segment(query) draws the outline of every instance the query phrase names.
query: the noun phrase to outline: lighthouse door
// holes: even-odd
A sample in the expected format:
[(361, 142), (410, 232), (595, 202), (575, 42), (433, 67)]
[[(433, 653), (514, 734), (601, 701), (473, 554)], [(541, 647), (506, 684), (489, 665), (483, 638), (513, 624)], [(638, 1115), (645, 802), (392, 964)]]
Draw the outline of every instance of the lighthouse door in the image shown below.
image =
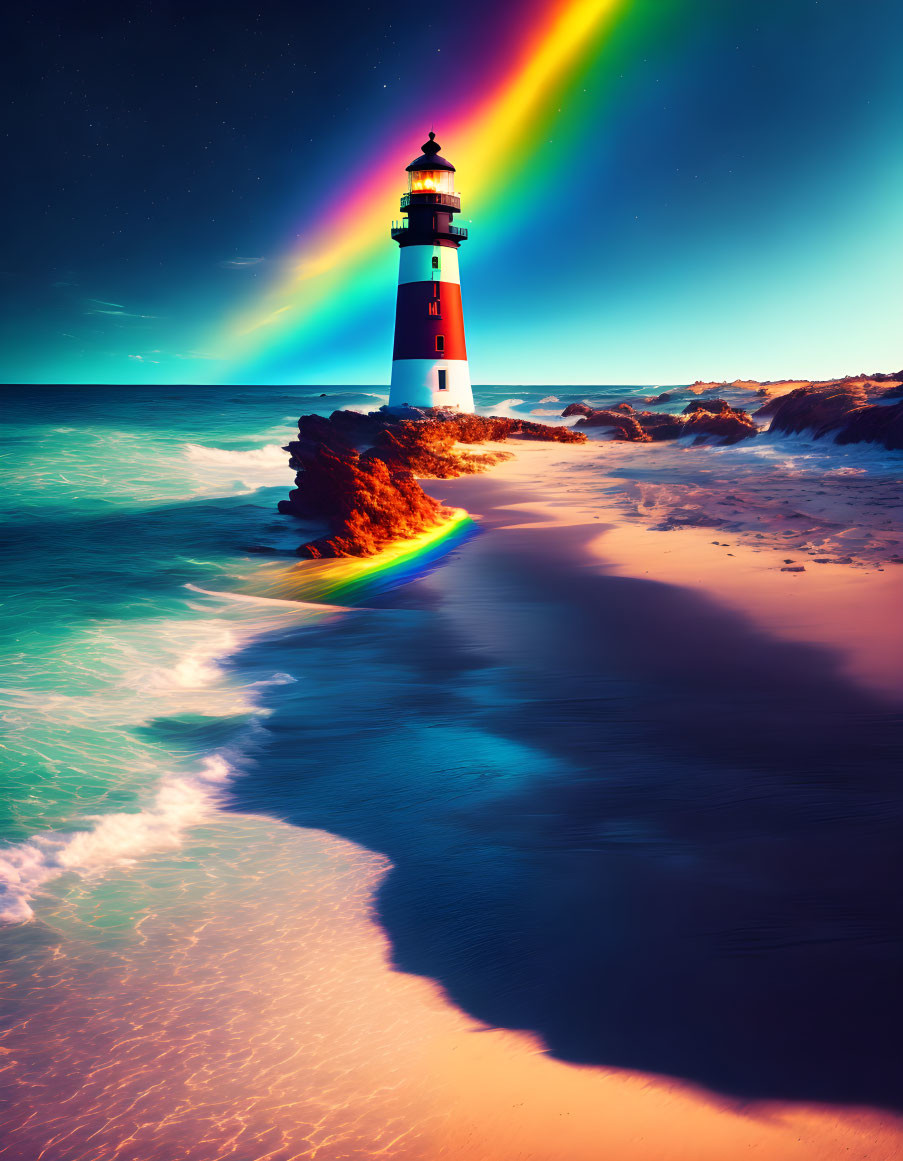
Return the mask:
[(442, 391), (447, 389), (447, 369), (442, 368), (438, 370), (438, 390)]

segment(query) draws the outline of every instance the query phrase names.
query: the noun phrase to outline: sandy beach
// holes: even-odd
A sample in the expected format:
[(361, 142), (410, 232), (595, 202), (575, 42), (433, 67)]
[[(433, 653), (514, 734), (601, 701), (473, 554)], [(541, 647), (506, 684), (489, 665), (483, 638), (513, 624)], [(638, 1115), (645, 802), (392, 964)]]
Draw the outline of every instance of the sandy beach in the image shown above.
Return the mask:
[[(760, 440), (755, 446), (726, 448), (667, 444), (639, 445), (603, 440), (574, 448), (512, 440), (517, 455), (493, 468), (491, 477), (426, 484), (430, 493), (487, 515), (492, 524), (517, 523), (519, 511), (532, 524), (573, 529), (568, 553), (576, 568), (593, 559), (608, 576), (644, 577), (695, 591), (746, 616), (769, 635), (825, 647), (849, 677), (895, 700), (903, 699), (903, 624), (898, 611), (903, 592), (903, 505), (899, 477), (884, 454), (860, 446), (850, 450), (803, 440)], [(504, 502), (492, 499), (501, 488), (507, 489)]]

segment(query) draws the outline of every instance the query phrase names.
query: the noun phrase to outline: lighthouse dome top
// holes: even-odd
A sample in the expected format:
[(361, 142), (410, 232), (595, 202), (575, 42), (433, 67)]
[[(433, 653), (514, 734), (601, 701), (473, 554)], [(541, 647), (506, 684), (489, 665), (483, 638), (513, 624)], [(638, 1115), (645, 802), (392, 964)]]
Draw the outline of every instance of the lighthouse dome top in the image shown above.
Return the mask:
[(455, 167), (440, 155), (440, 146), (435, 140), (435, 133), (431, 131), (429, 135), (429, 140), (421, 146), (423, 156), (416, 157), (406, 168), (406, 172), (425, 169), (430, 170), (445, 170), (455, 172)]

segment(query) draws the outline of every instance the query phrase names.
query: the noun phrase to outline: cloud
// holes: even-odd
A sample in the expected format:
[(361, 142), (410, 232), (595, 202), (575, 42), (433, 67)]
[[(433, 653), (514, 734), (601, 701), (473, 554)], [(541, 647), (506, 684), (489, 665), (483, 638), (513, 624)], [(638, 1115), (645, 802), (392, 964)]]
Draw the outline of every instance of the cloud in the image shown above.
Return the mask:
[(88, 297), (83, 299), (82, 302), (85, 308), (83, 314), (90, 316), (105, 316), (122, 319), (133, 319), (140, 320), (157, 319), (162, 316), (137, 312), (126, 309), (125, 304)]
[(162, 316), (130, 312), (122, 309), (107, 309), (93, 308), (84, 312), (87, 315), (103, 315), (139, 319), (156, 319)]
[(237, 257), (230, 259), (221, 261), (218, 266), (228, 269), (243, 269), (255, 266), (265, 261), (264, 257)]
[[(186, 352), (175, 352), (158, 349), (152, 349), (139, 354), (128, 354), (126, 358), (144, 363), (153, 363), (157, 364), (169, 360), (216, 360), (222, 356), (214, 354), (193, 350)], [(153, 359), (149, 356), (158, 356)]]

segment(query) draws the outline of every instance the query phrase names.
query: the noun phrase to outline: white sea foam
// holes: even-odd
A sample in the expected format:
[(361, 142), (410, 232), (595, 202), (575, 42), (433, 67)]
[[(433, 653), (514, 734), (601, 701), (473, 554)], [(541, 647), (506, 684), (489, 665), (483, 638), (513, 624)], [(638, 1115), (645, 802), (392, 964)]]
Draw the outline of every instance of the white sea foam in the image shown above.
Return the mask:
[(898, 475), (900, 465), (900, 454), (873, 443), (859, 443), (840, 445), (829, 438), (817, 439), (809, 432), (787, 434), (763, 431), (756, 439), (727, 447), (712, 446), (712, 450), (733, 460), (747, 459), (754, 462), (759, 461), (782, 470), (823, 475)]
[(279, 444), (271, 444), (245, 450), (234, 450), (186, 442), (182, 449), (191, 469), (197, 473), (200, 490), (206, 495), (250, 493), (264, 487), (270, 487), (291, 484), (291, 472), (288, 465), (288, 455)]
[(221, 789), (234, 772), (222, 753), (206, 756), (195, 773), (188, 775), (166, 774), (150, 804), (137, 812), (87, 816), (85, 821), (94, 824), (89, 830), (44, 833), (0, 852), (0, 922), (23, 922), (33, 917), (30, 901), (45, 883), (63, 874), (74, 873), (90, 879), (116, 867), (133, 865), (140, 858), (180, 847), (186, 830), (205, 821), (216, 809)]
[[(197, 608), (209, 616), (193, 619), (160, 619), (149, 622), (106, 622), (77, 636), (67, 654), (56, 659), (64, 672), (71, 661), (77, 668), (73, 692), (21, 690), (4, 691), (6, 727), (26, 738), (38, 722), (51, 724), (70, 735), (65, 759), (56, 759), (64, 775), (68, 764), (93, 754), (92, 737), (124, 734), (161, 716), (190, 712), (204, 718), (253, 717), (233, 742), (206, 756), (187, 772), (161, 766), (153, 745), (130, 752), (134, 773), (150, 775), (147, 802), (134, 811), (83, 816), (79, 829), (46, 831), (0, 850), (0, 921), (23, 922), (33, 917), (31, 901), (51, 881), (67, 873), (93, 879), (117, 867), (130, 866), (143, 857), (179, 848), (190, 829), (209, 819), (221, 804), (224, 787), (241, 770), (241, 756), (258, 743), (267, 709), (258, 702), (263, 688), (297, 680), (283, 671), (242, 685), (227, 677), (221, 663), (243, 645), (268, 631), (310, 617), (296, 603), (270, 602), (263, 608), (223, 600)], [(105, 690), (78, 690), (78, 675), (94, 673), (101, 666), (116, 675)], [(76, 739), (81, 729), (90, 731), (82, 752)]]
[(280, 445), (273, 444), (246, 450), (231, 450), (190, 443), (184, 445), (185, 453), (191, 461), (217, 465), (227, 465), (231, 467), (251, 465), (256, 467), (279, 468), (284, 473), (287, 460), (287, 454)]

